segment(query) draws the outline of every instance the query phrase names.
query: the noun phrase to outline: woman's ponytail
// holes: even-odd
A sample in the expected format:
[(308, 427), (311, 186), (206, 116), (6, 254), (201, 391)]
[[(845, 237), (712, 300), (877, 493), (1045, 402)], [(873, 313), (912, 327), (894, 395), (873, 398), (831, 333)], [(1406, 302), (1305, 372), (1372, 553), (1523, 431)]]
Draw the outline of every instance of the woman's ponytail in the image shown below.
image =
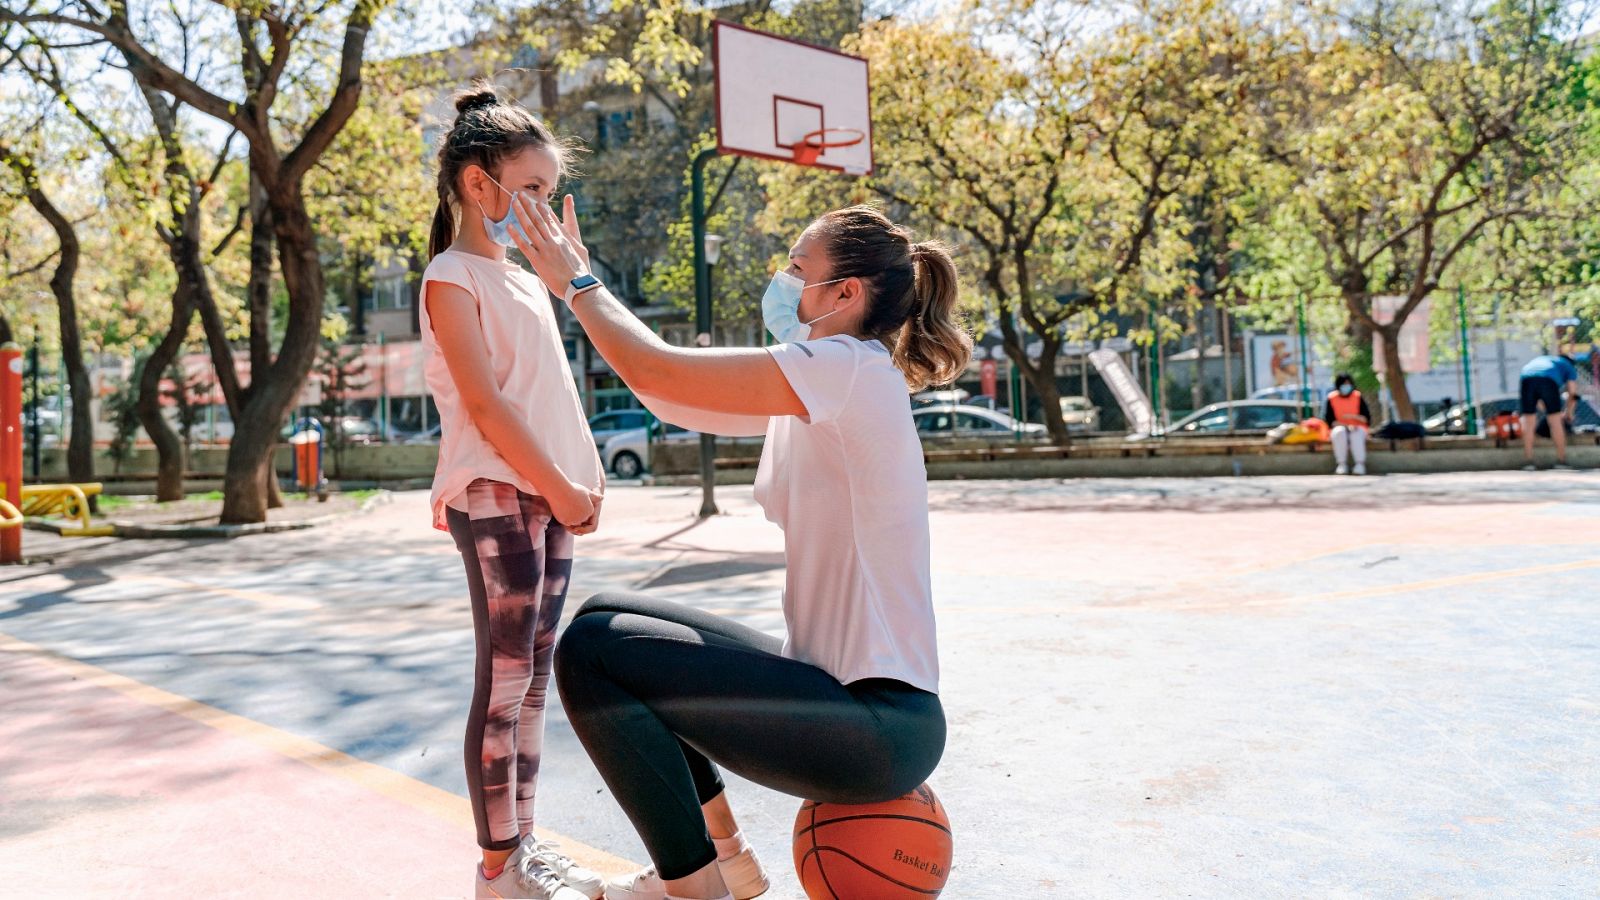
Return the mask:
[(963, 372), (971, 357), (972, 339), (956, 319), (959, 288), (956, 266), (946, 246), (936, 242), (913, 242), (908, 230), (891, 222), (880, 210), (866, 206), (854, 206), (826, 213), (814, 223), (826, 240), (833, 267), (829, 278), (859, 277), (869, 286), (870, 300), (860, 330), (892, 349), (892, 358), (912, 391), (953, 382)]
[(956, 321), (956, 308), (959, 297), (958, 277), (954, 262), (947, 248), (936, 242), (923, 242), (912, 245), (911, 253), (914, 270), (914, 313), (901, 329), (893, 350), (894, 361), (913, 390), (955, 382), (971, 359), (972, 343), (970, 336)]

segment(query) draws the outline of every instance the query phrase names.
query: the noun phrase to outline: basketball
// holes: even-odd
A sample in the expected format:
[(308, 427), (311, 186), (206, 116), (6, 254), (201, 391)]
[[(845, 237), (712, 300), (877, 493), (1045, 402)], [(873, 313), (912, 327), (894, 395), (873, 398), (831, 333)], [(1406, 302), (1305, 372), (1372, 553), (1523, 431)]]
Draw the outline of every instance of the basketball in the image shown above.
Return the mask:
[(942, 890), (950, 872), (953, 846), (951, 830), (943, 806), (926, 783), (902, 797), (882, 803), (851, 805), (806, 801), (799, 810), (794, 829), (793, 855), (800, 880), (809, 900), (893, 900), (936, 897)]

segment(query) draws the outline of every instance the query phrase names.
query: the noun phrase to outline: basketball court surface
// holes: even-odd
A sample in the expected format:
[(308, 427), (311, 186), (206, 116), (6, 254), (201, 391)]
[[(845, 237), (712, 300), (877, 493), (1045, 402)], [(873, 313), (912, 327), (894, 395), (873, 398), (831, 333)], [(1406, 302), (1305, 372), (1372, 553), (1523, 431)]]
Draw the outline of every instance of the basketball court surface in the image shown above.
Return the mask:
[[(1406, 477), (935, 483), (931, 488), (935, 587), (950, 743), (932, 780), (955, 829), (955, 866), (945, 897), (1575, 897), (1600, 890), (1600, 618), (1599, 475), (1544, 472)], [(28, 532), (28, 550), (56, 561), (0, 574), (0, 897), (350, 896), (457, 897), (467, 894), (474, 851), (460, 752), (473, 661), (463, 573), (448, 536), (429, 529), (425, 493), (405, 493), (373, 512), (312, 531), (218, 542), (59, 540)], [(697, 489), (613, 487), (600, 534), (580, 540), (572, 598), (625, 587), (700, 605), (762, 629), (780, 630), (781, 540), (741, 487), (718, 491), (726, 515), (696, 525)], [(551, 712), (539, 798), (539, 822), (584, 860), (615, 873), (643, 862), (642, 849), (556, 707)], [(731, 803), (775, 878), (774, 900), (800, 897), (788, 849), (798, 801), (730, 778)]]

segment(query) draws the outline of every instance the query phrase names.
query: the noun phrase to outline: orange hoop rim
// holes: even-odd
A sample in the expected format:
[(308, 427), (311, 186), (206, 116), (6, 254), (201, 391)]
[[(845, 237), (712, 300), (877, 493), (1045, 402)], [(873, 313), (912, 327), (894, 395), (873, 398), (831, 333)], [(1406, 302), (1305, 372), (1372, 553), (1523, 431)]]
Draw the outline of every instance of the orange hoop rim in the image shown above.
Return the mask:
[[(828, 149), (848, 147), (860, 144), (865, 138), (865, 132), (859, 129), (840, 127), (818, 129), (808, 133), (798, 142), (792, 145), (795, 161), (801, 164), (813, 164)], [(843, 134), (846, 138), (838, 140), (828, 140), (828, 134)]]

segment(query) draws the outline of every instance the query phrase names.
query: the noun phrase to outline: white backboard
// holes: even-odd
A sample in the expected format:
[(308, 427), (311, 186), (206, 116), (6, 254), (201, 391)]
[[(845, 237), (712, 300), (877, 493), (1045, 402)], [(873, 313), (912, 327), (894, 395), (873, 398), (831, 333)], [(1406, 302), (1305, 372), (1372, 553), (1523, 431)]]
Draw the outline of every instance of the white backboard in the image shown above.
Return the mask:
[[(718, 151), (795, 163), (793, 145), (819, 129), (852, 129), (861, 133), (863, 139), (855, 146), (827, 148), (812, 165), (853, 174), (870, 174), (873, 167), (868, 65), (866, 59), (717, 21), (714, 30)], [(826, 137), (832, 142), (844, 135), (830, 132)]]

